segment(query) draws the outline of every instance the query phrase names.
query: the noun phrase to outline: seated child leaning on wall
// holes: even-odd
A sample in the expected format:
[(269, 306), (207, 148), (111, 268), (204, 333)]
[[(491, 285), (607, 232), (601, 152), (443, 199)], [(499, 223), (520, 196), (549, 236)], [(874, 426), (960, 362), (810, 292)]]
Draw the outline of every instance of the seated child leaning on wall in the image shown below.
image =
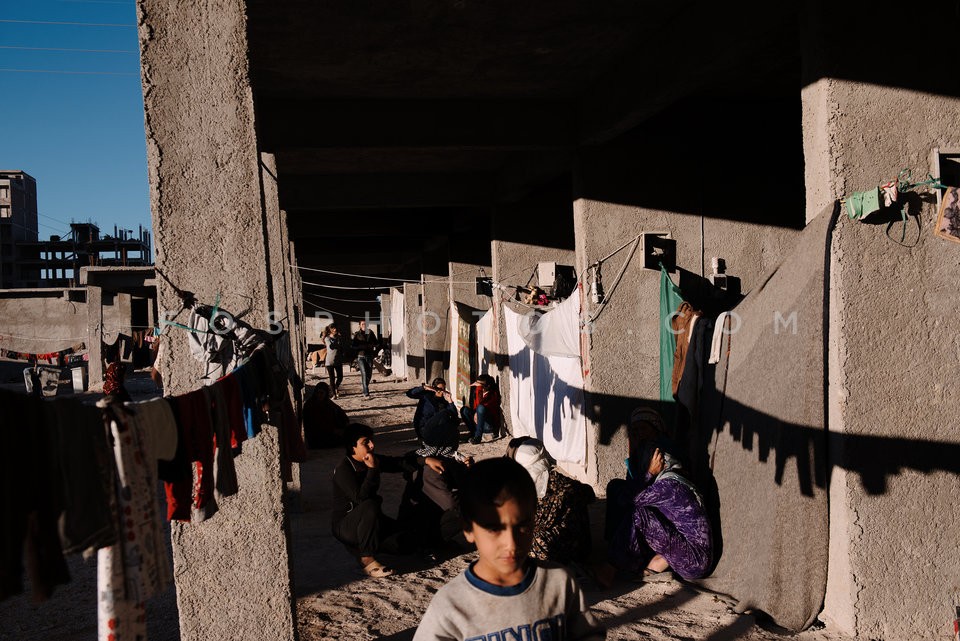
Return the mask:
[(478, 548), (479, 559), (439, 590), (432, 600), (415, 634), (414, 641), (441, 639), (486, 639), (517, 638), (547, 638), (559, 640), (605, 639), (605, 629), (596, 626), (591, 616), (586, 612), (583, 594), (574, 577), (561, 565), (529, 559), (537, 505), (537, 493), (532, 479), (523, 467), (510, 458), (492, 458), (475, 463), (468, 472), (459, 498), (465, 537)]

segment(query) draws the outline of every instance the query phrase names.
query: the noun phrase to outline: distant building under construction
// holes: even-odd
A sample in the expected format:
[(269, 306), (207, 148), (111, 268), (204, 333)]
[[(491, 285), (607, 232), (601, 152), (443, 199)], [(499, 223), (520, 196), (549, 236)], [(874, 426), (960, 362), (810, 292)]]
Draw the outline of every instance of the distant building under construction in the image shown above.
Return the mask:
[(113, 235), (102, 235), (98, 226), (92, 222), (71, 223), (69, 236), (50, 236), (49, 240), (40, 240), (38, 230), (37, 188), (35, 179), (25, 172), (18, 170), (0, 171), (0, 289), (19, 288), (75, 287), (79, 285), (80, 267), (139, 267), (152, 265), (151, 233), (141, 227), (136, 231), (114, 227)]
[(19, 255), (18, 263), (24, 271), (38, 274), (37, 287), (69, 287), (78, 285), (80, 267), (139, 267), (151, 265), (151, 234), (140, 225), (136, 233), (132, 230), (114, 228), (113, 235), (101, 235), (98, 225), (88, 223), (71, 223), (70, 235), (65, 237), (51, 236), (49, 241), (20, 242), (16, 245)]

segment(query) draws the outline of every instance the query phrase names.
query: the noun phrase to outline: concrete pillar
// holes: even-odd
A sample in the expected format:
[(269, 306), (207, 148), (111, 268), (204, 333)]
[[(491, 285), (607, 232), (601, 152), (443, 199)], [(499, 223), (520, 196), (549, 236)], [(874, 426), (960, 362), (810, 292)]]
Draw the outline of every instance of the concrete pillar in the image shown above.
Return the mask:
[(423, 274), (423, 301), (421, 330), (423, 334), (426, 376), (430, 380), (437, 377), (448, 378), (450, 337), (450, 313), (449, 278), (445, 275), (431, 275)]
[[(937, 213), (934, 199), (922, 192), (904, 196), (911, 217), (903, 244), (899, 221), (890, 227), (854, 222), (842, 215), (834, 235), (832, 253), (829, 381), (830, 471), (830, 560), (824, 619), (839, 632), (863, 638), (908, 639), (946, 635), (954, 606), (960, 604), (958, 537), (960, 513), (956, 508), (956, 416), (960, 393), (950, 381), (957, 365), (960, 295), (955, 287), (958, 259), (957, 245), (933, 235)], [(835, 41), (835, 24), (848, 23), (855, 16), (836, 12), (836, 5), (813, 1), (805, 42), (804, 142), (809, 164), (807, 192), (809, 206), (870, 188), (895, 177), (902, 168), (912, 168), (915, 180), (932, 172), (931, 149), (960, 146), (960, 112), (952, 43), (938, 35), (956, 31), (958, 20), (954, 14), (942, 14), (933, 32), (922, 15), (905, 14), (898, 19), (898, 32), (929, 33), (924, 45), (883, 66), (882, 81), (858, 82), (866, 71), (862, 60), (884, 56), (885, 46), (878, 42), (851, 49)], [(898, 567), (893, 581), (885, 568)]]
[(86, 308), (87, 312), (87, 337), (86, 344), (89, 358), (88, 365), (88, 383), (89, 389), (100, 389), (103, 383), (103, 358), (102, 354), (103, 328), (102, 288), (94, 286), (87, 286), (86, 290), (87, 296)]
[[(553, 261), (559, 264), (574, 265), (576, 257), (574, 249), (573, 223), (570, 203), (558, 198), (547, 202), (525, 202), (498, 206), (493, 213), (493, 240), (491, 244), (492, 274), (495, 283), (506, 285), (537, 285), (536, 269), (539, 261)], [(502, 400), (502, 408), (508, 427), (512, 431), (510, 408), (508, 351), (504, 328), (503, 297), (509, 295), (501, 290), (495, 290), (492, 303), (494, 311), (500, 374), (498, 382)], [(551, 220), (551, 225), (545, 226), (535, 221)]]
[(421, 284), (407, 283), (403, 285), (405, 316), (405, 334), (407, 359), (406, 366), (406, 375), (408, 380), (412, 382), (424, 381), (426, 377), (425, 370), (424, 351), (422, 310), (422, 289)]
[[(270, 231), (275, 224), (265, 203), (248, 71), (245, 1), (237, 0), (199, 4), (171, 4), (163, 0), (139, 0), (138, 8), (151, 206), (153, 218), (160, 309), (176, 311), (182, 306), (173, 286), (195, 293), (200, 302), (213, 303), (219, 294), (221, 307), (232, 312), (252, 308), (244, 320), (266, 329), (269, 312), (275, 303), (273, 278), (277, 270)], [(217, 638), (288, 641), (296, 637), (277, 432), (269, 426), (254, 440), (245, 444), (237, 463), (240, 493), (221, 502), (219, 512), (206, 523), (173, 524), (172, 533), (181, 637), (184, 641)], [(196, 388), (200, 365), (190, 357), (183, 335), (168, 327), (169, 348), (163, 367), (167, 393), (179, 394)], [(184, 311), (173, 320), (184, 321)]]

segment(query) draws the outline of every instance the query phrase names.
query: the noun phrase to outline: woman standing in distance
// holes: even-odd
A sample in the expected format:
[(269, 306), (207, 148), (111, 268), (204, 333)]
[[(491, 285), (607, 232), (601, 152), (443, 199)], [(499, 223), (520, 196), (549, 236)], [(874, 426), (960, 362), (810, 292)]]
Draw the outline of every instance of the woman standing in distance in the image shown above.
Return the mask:
[(342, 358), (340, 353), (341, 341), (339, 335), (338, 328), (332, 323), (323, 330), (323, 339), (326, 350), (326, 354), (324, 363), (328, 374), (330, 388), (334, 399), (339, 397), (339, 388), (343, 379), (343, 375)]

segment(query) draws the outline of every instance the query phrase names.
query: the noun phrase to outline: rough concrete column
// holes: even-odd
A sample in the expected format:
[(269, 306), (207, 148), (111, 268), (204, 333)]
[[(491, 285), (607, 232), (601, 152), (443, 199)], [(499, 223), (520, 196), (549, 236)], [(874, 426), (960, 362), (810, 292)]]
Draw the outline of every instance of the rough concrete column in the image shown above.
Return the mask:
[[(232, 312), (252, 308), (245, 320), (264, 329), (274, 301), (272, 274), (276, 267), (267, 239), (272, 222), (264, 205), (247, 59), (246, 2), (230, 0), (198, 4), (172, 4), (163, 0), (139, 0), (138, 11), (149, 172), (160, 308), (175, 311), (182, 307), (173, 287), (194, 292), (201, 302), (213, 303), (220, 294), (221, 307)], [(295, 637), (289, 565), (276, 430), (268, 428), (246, 445), (236, 463), (241, 492), (220, 502), (220, 511), (206, 523), (173, 524), (172, 532), (181, 634), (183, 641), (220, 638), (286, 641)], [(163, 367), (167, 393), (179, 394), (198, 387), (199, 364), (190, 357), (184, 336), (168, 328), (169, 350)]]
[[(493, 213), (493, 240), (491, 244), (492, 274), (494, 282), (509, 286), (537, 284), (536, 268), (540, 261), (551, 261), (566, 265), (574, 265), (576, 257), (574, 249), (573, 223), (570, 203), (561, 200), (547, 203), (531, 202), (497, 206)], [(493, 300), (495, 327), (498, 348), (500, 376), (498, 381), (501, 394), (503, 414), (512, 433), (510, 408), (508, 351), (504, 327), (503, 298), (507, 293), (495, 289)], [(543, 246), (520, 241), (525, 238), (542, 240)], [(556, 223), (547, 228), (536, 223), (543, 220), (552, 220)]]
[(422, 288), (420, 284), (408, 283), (403, 285), (405, 316), (405, 335), (407, 360), (406, 367), (406, 375), (408, 380), (413, 382), (422, 381), (426, 378), (424, 366), (424, 345), (421, 315), (422, 311)]
[[(960, 321), (954, 312), (960, 305), (956, 282), (958, 246), (932, 235), (937, 212), (931, 197), (906, 196), (912, 218), (902, 245), (899, 222), (890, 228), (851, 221), (842, 216), (834, 235), (831, 266), (829, 408), (830, 446), (830, 562), (824, 617), (833, 629), (862, 638), (907, 639), (945, 634), (955, 605), (960, 603), (958, 537), (960, 514), (955, 505), (958, 465), (933, 462), (938, 452), (957, 451), (956, 415), (960, 394), (947, 373), (956, 370)], [(931, 148), (960, 146), (960, 100), (953, 96), (840, 79), (851, 76), (847, 50), (839, 46), (828, 51), (810, 45), (807, 84), (803, 90), (805, 147), (808, 151), (808, 202), (835, 198), (877, 186), (908, 166), (918, 178), (930, 171)], [(890, 83), (922, 64), (925, 78), (956, 77), (952, 69), (936, 66), (953, 58), (927, 50), (904, 58), (903, 67), (888, 70)], [(821, 7), (822, 21), (814, 30), (829, 35), (836, 21), (833, 7)], [(896, 580), (891, 580), (887, 567), (897, 567)]]
[(450, 335), (450, 315), (449, 280), (447, 275), (424, 275), (422, 276), (423, 284), (422, 330), (423, 334), (426, 376), (430, 380), (437, 377), (448, 378)]
[(86, 344), (89, 356), (88, 367), (88, 389), (100, 389), (103, 383), (103, 358), (102, 353), (103, 329), (102, 288), (94, 286), (87, 286), (86, 291), (87, 300), (86, 304), (87, 316), (87, 339)]

